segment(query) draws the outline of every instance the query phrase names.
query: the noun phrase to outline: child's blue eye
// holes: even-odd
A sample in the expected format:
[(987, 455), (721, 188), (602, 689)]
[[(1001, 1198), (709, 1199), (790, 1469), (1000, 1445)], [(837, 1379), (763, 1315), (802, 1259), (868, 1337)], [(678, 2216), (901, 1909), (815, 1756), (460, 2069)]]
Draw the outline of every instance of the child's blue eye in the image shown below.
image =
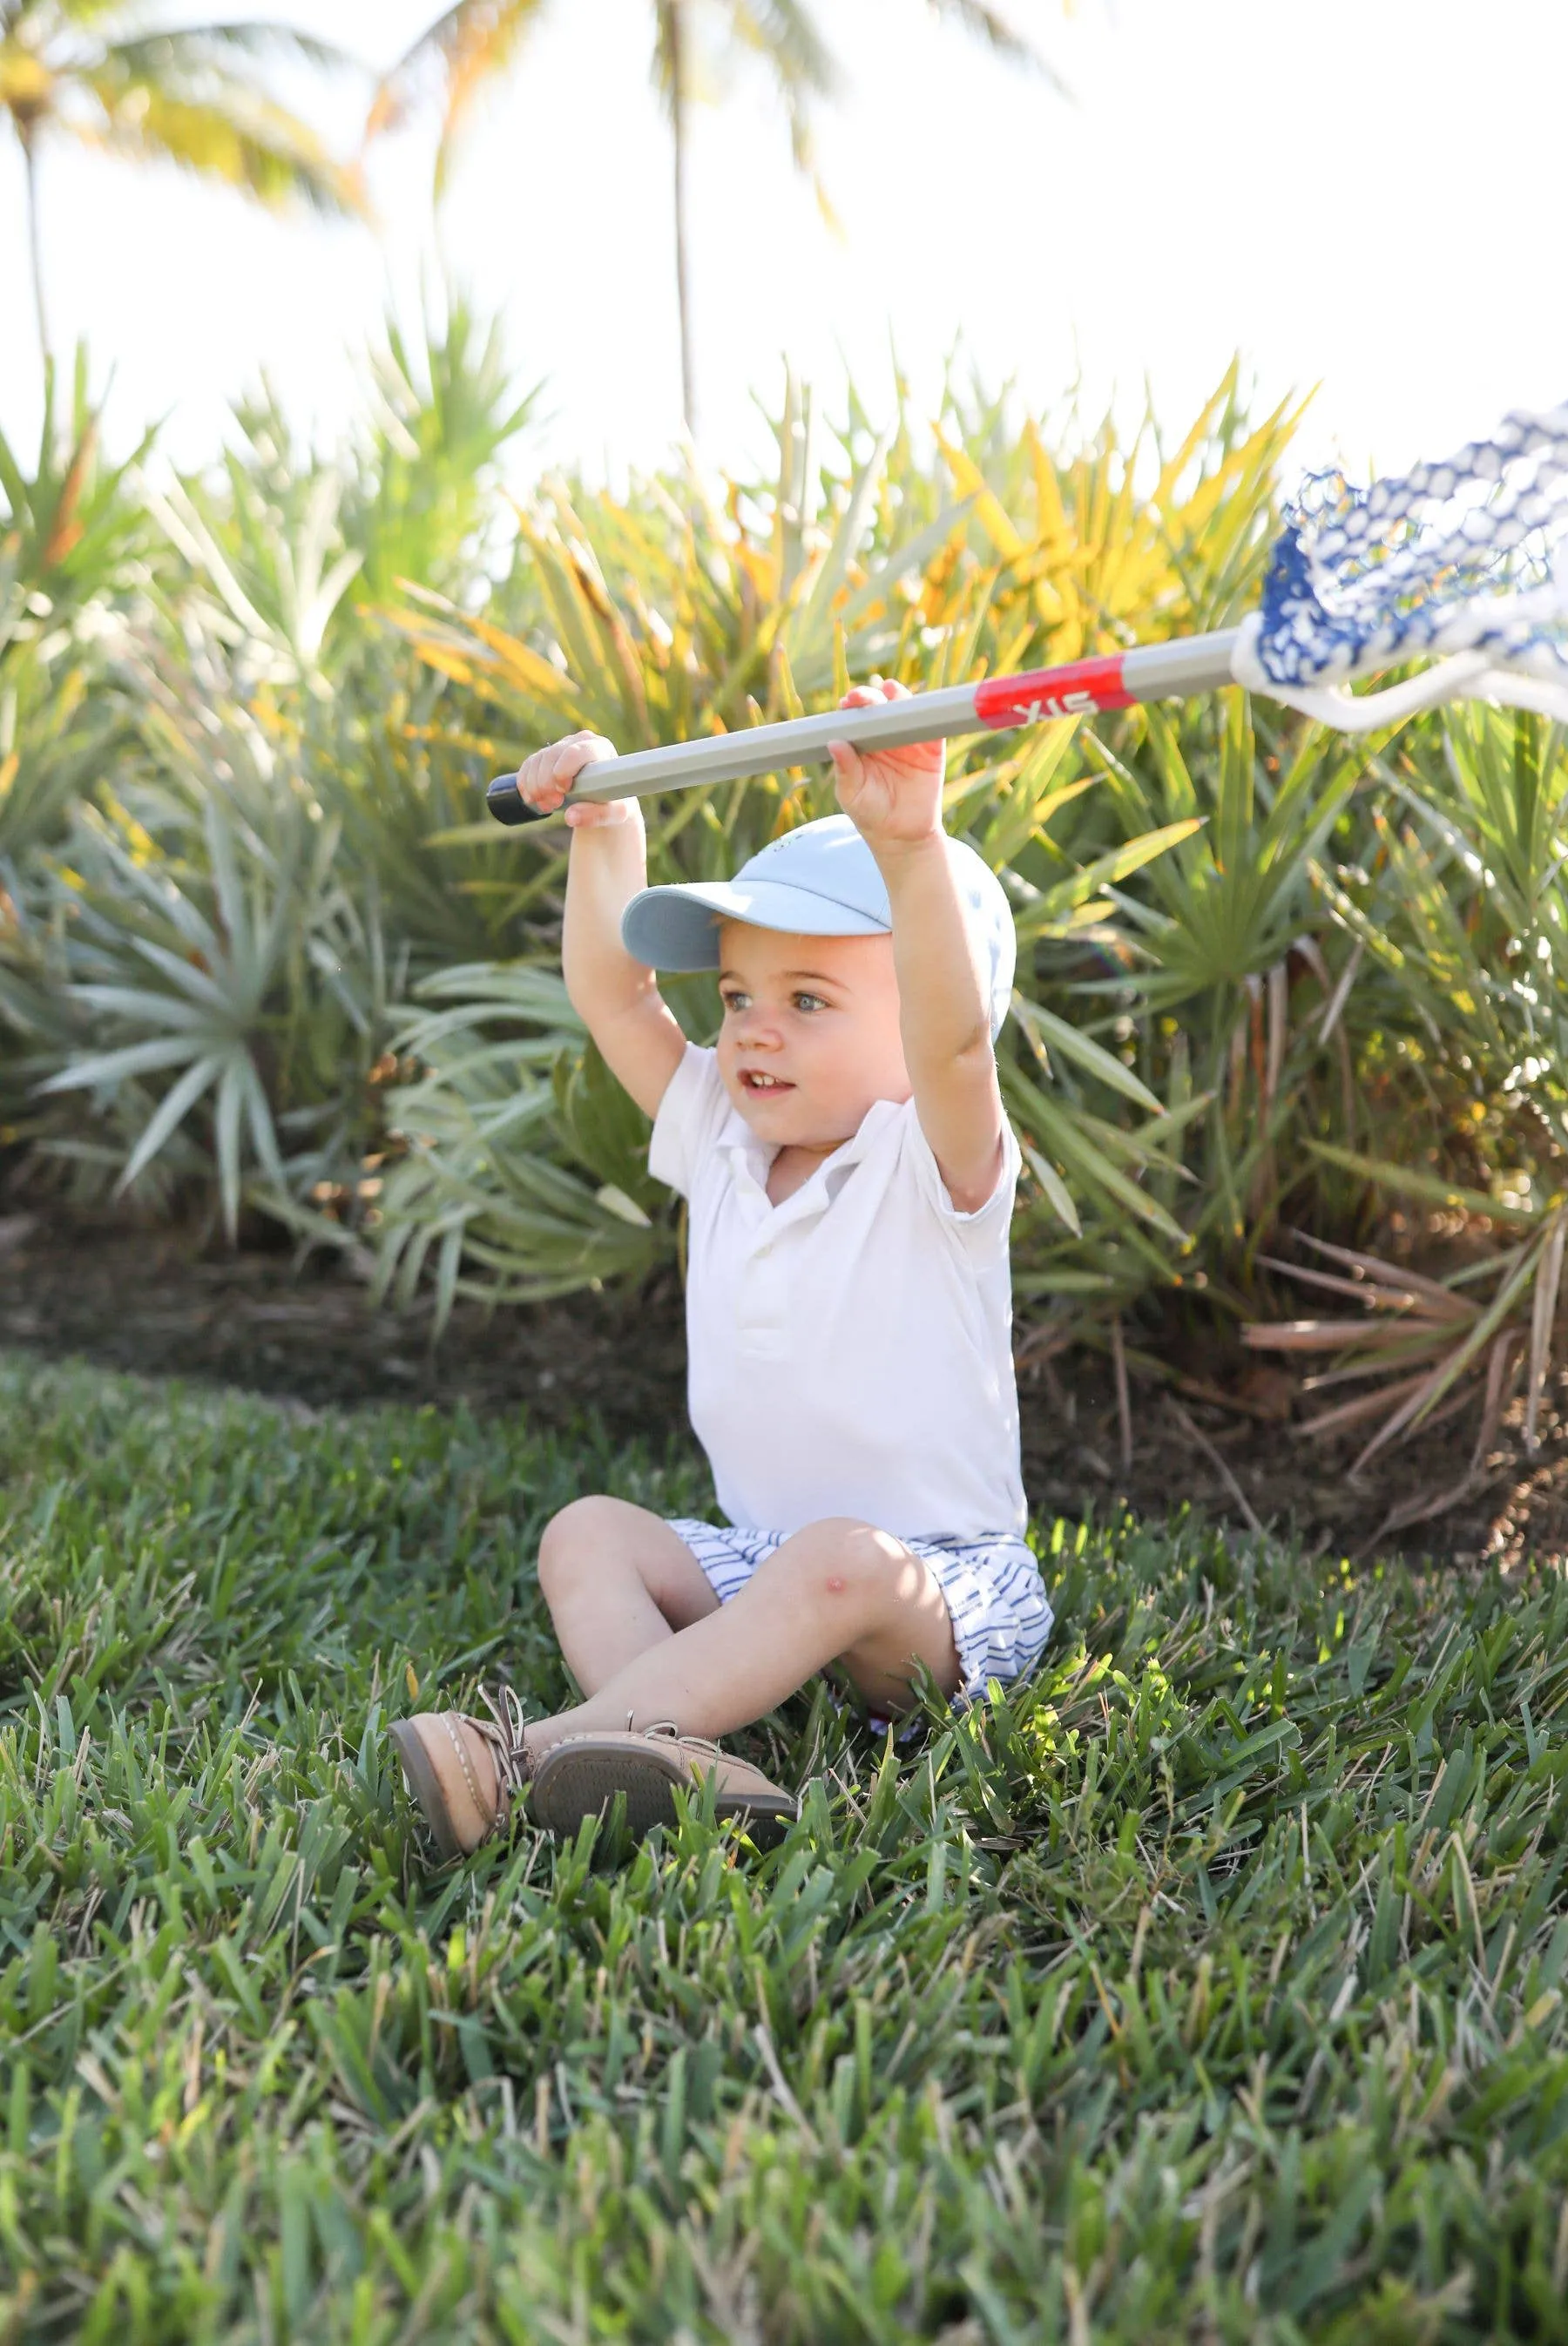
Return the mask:
[(721, 994), (721, 1001), (726, 1012), (738, 1012), (748, 1006), (749, 996), (738, 990), (731, 990)]
[(795, 1005), (798, 1009), (805, 1011), (814, 1011), (826, 1008), (827, 1005), (825, 999), (809, 993), (799, 993), (793, 997)]

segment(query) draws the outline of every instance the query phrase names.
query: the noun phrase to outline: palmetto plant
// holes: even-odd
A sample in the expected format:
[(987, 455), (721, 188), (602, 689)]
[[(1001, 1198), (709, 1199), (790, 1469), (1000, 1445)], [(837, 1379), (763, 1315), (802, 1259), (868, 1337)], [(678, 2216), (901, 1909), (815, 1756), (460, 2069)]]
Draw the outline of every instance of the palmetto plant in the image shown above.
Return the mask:
[[(1318, 1409), (1300, 1429), (1316, 1439), (1367, 1429), (1369, 1436), (1349, 1471), (1357, 1475), (1391, 1442), (1453, 1418), (1481, 1392), (1481, 1403), (1473, 1447), (1454, 1481), (1405, 1501), (1385, 1523), (1385, 1532), (1426, 1520), (1463, 1500), (1481, 1477), (1505, 1404), (1522, 1365), (1527, 1375), (1526, 1447), (1535, 1448), (1542, 1397), (1552, 1362), (1568, 1212), (1561, 1197), (1538, 1215), (1491, 1212), (1512, 1241), (1441, 1280), (1371, 1254), (1306, 1238), (1318, 1261), (1275, 1261), (1269, 1267), (1359, 1306), (1359, 1316), (1331, 1318), (1247, 1325), (1242, 1339), (1256, 1350), (1328, 1362), (1307, 1382), (1315, 1397), (1336, 1388), (1344, 1395)], [(1478, 1201), (1414, 1169), (1369, 1164), (1346, 1151), (1339, 1161), (1411, 1201), (1451, 1210)]]
[[(912, 584), (944, 550), (961, 551), (963, 501), (945, 501), (928, 522), (898, 528), (880, 546), (878, 501), (886, 484), (888, 442), (879, 441), (823, 503), (809, 495), (794, 394), (778, 425), (779, 474), (743, 511), (738, 489), (720, 507), (695, 478), (682, 480), (680, 501), (660, 479), (637, 485), (627, 502), (555, 480), (520, 517), (519, 578), (525, 627), (519, 630), (425, 595), (399, 622), (427, 662), (476, 697), (497, 748), (524, 747), (575, 726), (590, 727), (630, 748), (799, 708), (802, 694), (829, 691), (853, 669), (897, 666), (922, 627), (923, 601)], [(728, 839), (748, 821), (743, 790), (713, 807), (698, 835), (718, 821)], [(956, 659), (966, 656), (961, 594), (943, 597)], [(683, 831), (690, 826), (699, 802), (689, 800), (663, 811)]]
[(46, 982), (47, 956), (22, 882), (37, 854), (60, 840), (76, 806), (90, 796), (136, 729), (135, 698), (117, 672), (129, 615), (149, 579), (156, 536), (132, 483), (147, 442), (127, 464), (106, 464), (100, 457), (97, 413), (87, 397), (86, 354), (79, 352), (70, 402), (61, 401), (55, 368), (46, 368), (44, 409), (36, 455), (26, 455), (0, 434), (0, 1131), (14, 1133), (30, 1124), (25, 1063), (46, 1037), (59, 1045), (69, 1039), (70, 1023)]
[(27, 862), (36, 850), (52, 844), (65, 830), (73, 808), (87, 799), (133, 730), (133, 719), (122, 695), (114, 689), (91, 648), (66, 641), (51, 658), (26, 634), (29, 599), (0, 565), (0, 886)]
[(459, 1292), (501, 1302), (525, 1301), (644, 1273), (675, 1249), (675, 1213), (647, 1173), (647, 1123), (605, 1069), (571, 1008), (558, 971), (537, 966), (483, 964), (443, 971), (418, 989), (425, 1007), (394, 1037), (393, 1049), (419, 1067), (418, 1079), (389, 1093), (386, 1108), (405, 1147), (386, 1175), (376, 1210), (380, 1239), (378, 1291), (411, 1300), (428, 1261), (433, 1261), (436, 1327), (442, 1327)]
[(1073, 410), (1045, 426), (1032, 417), (1017, 422), (1006, 403), (951, 403), (935, 435), (956, 493), (973, 500), (974, 526), (998, 563), (1008, 613), (1036, 622), (1027, 656), (1055, 663), (1157, 634), (1195, 632), (1226, 624), (1253, 601), (1273, 534), (1274, 487), (1302, 410), (1288, 400), (1254, 423), (1242, 392), (1239, 362), (1233, 362), (1180, 438), (1170, 445), (1150, 409), (1129, 442), (1110, 416), (1093, 425)]
[(500, 332), (454, 297), (417, 339), (391, 323), (384, 342), (367, 355), (372, 394), (360, 429), (332, 458), (299, 446), (287, 418), (270, 392), (237, 409), (238, 435), (210, 473), (142, 490), (147, 508), (181, 559), (164, 598), (178, 630), (195, 616), (201, 635), (227, 646), (252, 681), (328, 695), (358, 662), (372, 661), (384, 688), (386, 641), (363, 625), (359, 607), (406, 591), (412, 583), (470, 594), (497, 535), (496, 458), (529, 421), (537, 394), (517, 395), (505, 364)]
[[(1296, 730), (1296, 740), (1257, 738), (1251, 704), (1233, 691), (1223, 709), (1183, 733), (1163, 712), (1151, 712), (1141, 746), (1105, 753), (1109, 793), (1129, 831), (1186, 817), (1202, 819), (1193, 836), (1150, 872), (1140, 896), (1121, 899), (1121, 910), (1137, 942), (1138, 960), (1128, 991), (1142, 1011), (1152, 1076), (1163, 1056), (1156, 1036), (1163, 1030), (1186, 1060), (1185, 1082), (1211, 1103), (1197, 1128), (1202, 1226), (1222, 1254), (1268, 1228), (1280, 1191), (1279, 1148), (1291, 1122), (1300, 1120), (1303, 1087), (1330, 1048), (1319, 1027), (1334, 984), (1320, 932), (1329, 928), (1312, 886), (1313, 866), (1362, 779), (1363, 754), (1336, 737)], [(1317, 1021), (1302, 1016), (1301, 993), (1309, 995)]]
[(149, 583), (157, 536), (133, 484), (151, 435), (124, 463), (105, 464), (99, 451), (97, 413), (88, 399), (86, 353), (79, 352), (69, 403), (61, 401), (54, 366), (46, 369), (44, 407), (36, 456), (27, 457), (0, 433), (0, 872), (14, 871), (61, 829), (73, 801), (88, 792), (115, 751), (128, 719), (126, 694), (114, 677), (114, 654), (124, 644), (129, 607)]
[(43, 1100), (81, 1099), (87, 1117), (57, 1124), (44, 1143), (53, 1155), (102, 1169), (118, 1189), (209, 1168), (223, 1224), (232, 1237), (248, 1181), (260, 1181), (284, 1201), (356, 1187), (380, 1129), (374, 1094), (386, 1055), (391, 1000), (402, 987), (404, 963), (386, 949), (373, 892), (350, 892), (336, 855), (341, 829), (297, 761), (239, 708), (212, 708), (162, 683), (152, 687), (146, 733), (163, 753), (158, 768), (78, 810), (64, 850), (27, 892), (38, 929), (52, 944), (51, 994), (70, 1031), (39, 1054)]
[[(1346, 1137), (1309, 1143), (1315, 1158), (1411, 1208), (1432, 1237), (1464, 1248), (1465, 1259), (1437, 1280), (1364, 1252), (1329, 1252), (1335, 1265), (1282, 1263), (1292, 1278), (1355, 1300), (1367, 1317), (1253, 1325), (1245, 1332), (1253, 1347), (1328, 1359), (1313, 1387), (1362, 1386), (1308, 1423), (1320, 1435), (1369, 1426), (1363, 1464), (1389, 1442), (1438, 1422), (1482, 1390), (1480, 1437), (1460, 1485), (1433, 1500), (1428, 1513), (1459, 1496), (1479, 1474), (1512, 1382), (1525, 1371), (1525, 1443), (1533, 1447), (1555, 1337), (1568, 1218), (1568, 766), (1558, 734), (1529, 716), (1477, 709), (1454, 711), (1374, 764), (1379, 800), (1360, 837), (1361, 862), (1316, 868), (1318, 888), (1357, 953), (1359, 984), (1346, 997), (1359, 1056), (1389, 1096), (1377, 1127), (1404, 1143), (1397, 1158), (1346, 1147)], [(1396, 1064), (1371, 1048), (1393, 1029), (1402, 1046)]]
[(158, 24), (148, 10), (107, 0), (0, 0), (0, 112), (19, 142), (25, 170), (29, 248), (39, 345), (46, 360), (49, 352), (39, 234), (38, 163), (46, 147), (72, 143), (138, 160), (166, 159), (274, 208), (299, 200), (326, 211), (361, 213), (364, 199), (355, 168), (334, 159), (308, 124), (269, 93), (256, 68), (268, 56), (301, 58), (322, 66), (341, 63), (341, 53), (283, 25), (235, 22), (169, 27)]
[[(456, 303), (423, 347), (394, 334), (375, 359), (376, 397), (363, 429), (336, 464), (304, 458), (270, 402), (245, 410), (239, 440), (218, 473), (127, 499), (137, 534), (125, 549), (103, 515), (92, 470), (52, 455), (30, 479), (13, 463), (5, 477), (17, 527), (0, 543), (0, 566), (19, 556), (61, 599), (7, 584), (0, 610), (0, 1018), (7, 1076), (0, 1125), (24, 1126), (87, 1187), (117, 1180), (145, 1200), (210, 1200), (231, 1229), (248, 1188), (286, 1220), (326, 1199), (352, 1229), (379, 1185), (362, 1161), (381, 1135), (390, 997), (444, 963), (508, 944), (505, 906), (483, 892), (504, 868), (501, 838), (436, 856), (429, 845), (472, 805), (474, 767), (441, 678), (360, 615), (354, 599), (369, 564), (389, 583), (414, 571), (467, 586), (496, 508), (488, 468), (529, 409), (509, 387), (495, 338)], [(75, 548), (70, 592), (101, 591), (75, 614), (38, 546)], [(59, 478), (75, 483), (83, 526), (75, 539)], [(122, 569), (136, 593), (111, 595)], [(7, 640), (20, 627), (24, 664)]]
[(356, 593), (374, 602), (390, 598), (412, 580), (427, 588), (469, 593), (495, 551), (494, 542), (510, 517), (496, 491), (496, 461), (530, 423), (539, 401), (538, 387), (518, 394), (499, 321), (484, 321), (467, 302), (452, 293), (442, 316), (429, 316), (418, 336), (389, 321), (383, 342), (369, 353), (369, 407), (353, 452), (343, 512), (344, 536), (362, 558)]
[(53, 363), (46, 368), (43, 408), (35, 455), (29, 455), (0, 432), (0, 564), (19, 602), (0, 659), (29, 641), (59, 649), (73, 633), (101, 634), (110, 607), (129, 591), (150, 555), (156, 537), (137, 487), (138, 470), (153, 443), (150, 432), (127, 457), (107, 464), (100, 446), (98, 412), (89, 395), (87, 352), (79, 347), (67, 397)]
[[(813, 171), (812, 111), (836, 87), (837, 72), (828, 37), (805, 0), (651, 0), (653, 82), (671, 128), (677, 290), (680, 336), (683, 412), (688, 434), (696, 434), (697, 404), (691, 317), (687, 181), (690, 109), (742, 60), (755, 60), (766, 69), (786, 117), (796, 166)], [(453, 154), (479, 90), (513, 66), (549, 8), (549, 0), (453, 0), (383, 79), (367, 126), (372, 137), (404, 117), (428, 67), (438, 67), (442, 84), (440, 136), (435, 166), (435, 196), (443, 191)], [(1008, 58), (1043, 69), (1042, 60), (1001, 12), (983, 0), (931, 0), (935, 14), (950, 17)]]

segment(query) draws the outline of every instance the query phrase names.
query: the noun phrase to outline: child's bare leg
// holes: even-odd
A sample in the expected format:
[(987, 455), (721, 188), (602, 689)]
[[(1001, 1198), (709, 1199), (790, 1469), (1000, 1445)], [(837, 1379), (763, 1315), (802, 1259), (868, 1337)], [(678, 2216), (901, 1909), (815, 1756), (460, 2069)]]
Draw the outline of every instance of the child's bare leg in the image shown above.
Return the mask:
[(538, 1577), (562, 1651), (576, 1680), (590, 1698), (640, 1655), (718, 1608), (718, 1601), (691, 1552), (668, 1525), (647, 1510), (609, 1496), (591, 1496), (574, 1502), (554, 1517), (544, 1533), (538, 1560)]
[[(562, 1738), (595, 1729), (624, 1729), (673, 1719), (683, 1732), (716, 1738), (759, 1718), (791, 1694), (830, 1660), (842, 1660), (861, 1695), (875, 1708), (891, 1712), (910, 1706), (911, 1662), (926, 1663), (944, 1692), (955, 1691), (960, 1675), (952, 1627), (940, 1586), (927, 1565), (890, 1535), (854, 1519), (830, 1518), (808, 1526), (784, 1542), (728, 1605), (712, 1607), (674, 1634), (647, 1639), (578, 1707), (527, 1728), (527, 1743), (535, 1757)], [(698, 1576), (703, 1576), (676, 1535), (668, 1535)]]
[[(716, 1738), (766, 1713), (832, 1659), (843, 1661), (862, 1696), (891, 1714), (909, 1706), (911, 1664), (924, 1663), (945, 1692), (955, 1690), (960, 1672), (951, 1623), (939, 1583), (928, 1566), (890, 1535), (851, 1518), (824, 1519), (786, 1540), (730, 1603), (720, 1608), (695, 1559), (669, 1526), (623, 1503), (602, 1499), (578, 1503), (553, 1522), (541, 1552), (541, 1574), (565, 1650), (589, 1698), (571, 1710), (526, 1725), (524, 1740), (530, 1763), (572, 1735), (674, 1721), (683, 1733)], [(501, 1806), (501, 1767), (512, 1765), (491, 1730), (442, 1713), (394, 1725), (392, 1734), (444, 1855), (469, 1851), (485, 1837)], [(781, 1812), (788, 1800), (759, 1780), (764, 1814)]]

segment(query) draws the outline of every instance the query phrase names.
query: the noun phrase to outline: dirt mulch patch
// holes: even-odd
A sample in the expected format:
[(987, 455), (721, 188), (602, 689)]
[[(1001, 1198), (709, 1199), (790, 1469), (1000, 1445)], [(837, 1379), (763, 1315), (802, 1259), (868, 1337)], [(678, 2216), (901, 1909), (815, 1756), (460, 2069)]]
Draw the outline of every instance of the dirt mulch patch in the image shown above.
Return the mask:
[[(538, 1423), (564, 1428), (595, 1412), (616, 1439), (687, 1437), (682, 1301), (673, 1276), (657, 1281), (636, 1303), (588, 1294), (495, 1313), (460, 1302), (439, 1345), (432, 1347), (430, 1309), (371, 1311), (363, 1284), (321, 1257), (296, 1274), (287, 1252), (201, 1252), (182, 1234), (128, 1229), (121, 1223), (0, 1213), (0, 1346), (147, 1373), (218, 1382), (316, 1406), (392, 1401), (490, 1411), (524, 1407)], [(1517, 1403), (1468, 1497), (1428, 1523), (1409, 1521), (1425, 1502), (1463, 1480), (1475, 1427), (1461, 1420), (1382, 1456), (1359, 1484), (1348, 1478), (1355, 1446), (1314, 1443), (1297, 1430), (1311, 1408), (1290, 1372), (1246, 1356), (1170, 1357), (1177, 1391), (1135, 1378), (1129, 1388), (1130, 1460), (1109, 1363), (1086, 1352), (1041, 1363), (1026, 1349), (1020, 1380), (1025, 1479), (1032, 1504), (1050, 1514), (1102, 1515), (1118, 1497), (1156, 1521), (1185, 1502), (1239, 1530), (1259, 1524), (1298, 1535), (1313, 1551), (1400, 1551), (1456, 1561), (1568, 1556), (1568, 1372), (1554, 1382), (1535, 1456), (1524, 1454)]]
[(549, 1426), (568, 1426), (593, 1410), (619, 1440), (645, 1429), (656, 1442), (684, 1425), (685, 1353), (681, 1300), (673, 1275), (628, 1331), (624, 1306), (590, 1294), (496, 1314), (460, 1300), (440, 1345), (432, 1348), (430, 1308), (372, 1310), (364, 1284), (320, 1254), (296, 1273), (289, 1252), (200, 1250), (178, 1232), (128, 1230), (120, 1224), (0, 1215), (0, 1345), (142, 1373), (219, 1382), (316, 1407), (391, 1402), (497, 1411), (521, 1407)]

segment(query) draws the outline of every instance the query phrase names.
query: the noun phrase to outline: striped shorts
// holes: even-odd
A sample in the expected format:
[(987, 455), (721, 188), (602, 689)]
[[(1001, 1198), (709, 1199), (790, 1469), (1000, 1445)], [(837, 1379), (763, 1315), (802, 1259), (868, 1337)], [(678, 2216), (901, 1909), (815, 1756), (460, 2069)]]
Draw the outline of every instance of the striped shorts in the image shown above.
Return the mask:
[[(901, 1544), (928, 1565), (942, 1588), (952, 1621), (962, 1673), (959, 1703), (982, 1699), (993, 1678), (1006, 1685), (1032, 1669), (1043, 1651), (1054, 1622), (1035, 1557), (1022, 1536), (1000, 1535), (977, 1542), (908, 1538)], [(778, 1532), (722, 1526), (694, 1519), (670, 1519), (669, 1526), (691, 1551), (721, 1605), (730, 1600), (789, 1535)]]

